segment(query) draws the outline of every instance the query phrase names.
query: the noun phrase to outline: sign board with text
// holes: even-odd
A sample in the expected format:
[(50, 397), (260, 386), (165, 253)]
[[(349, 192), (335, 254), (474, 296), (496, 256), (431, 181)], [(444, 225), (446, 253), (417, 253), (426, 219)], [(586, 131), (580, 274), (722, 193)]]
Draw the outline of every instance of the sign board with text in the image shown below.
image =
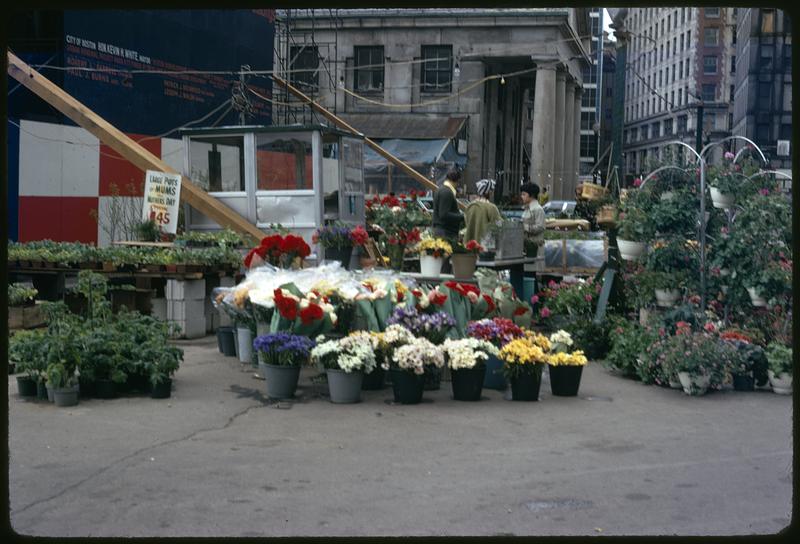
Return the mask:
[(145, 180), (142, 220), (146, 221), (152, 219), (158, 226), (162, 232), (175, 234), (177, 229), (180, 199), (181, 175), (147, 170)]

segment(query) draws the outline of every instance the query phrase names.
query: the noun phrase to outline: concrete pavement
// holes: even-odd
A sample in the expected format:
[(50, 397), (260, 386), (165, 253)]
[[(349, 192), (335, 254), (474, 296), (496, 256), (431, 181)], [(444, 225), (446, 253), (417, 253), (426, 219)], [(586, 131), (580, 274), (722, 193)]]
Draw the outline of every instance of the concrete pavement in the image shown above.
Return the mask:
[(218, 352), (215, 336), (179, 343), (187, 352), (170, 399), (156, 400), (141, 395), (111, 400), (83, 400), (73, 409), (18, 398), (15, 379), (9, 376), (9, 479), (12, 528), (20, 534), (40, 536), (308, 536), (515, 535), (728, 535), (777, 533), (790, 523), (792, 511), (792, 398), (765, 392), (719, 392), (699, 397), (619, 378), (593, 362), (585, 369), (579, 398), (551, 397), (548, 383), (543, 383), (540, 403), (507, 402), (500, 391), (486, 390), (480, 403), (453, 402), (448, 382), (416, 406), (392, 405), (391, 389), (364, 392), (360, 405), (332, 405), (303, 372), (298, 402), (275, 405), (264, 398), (264, 383)]

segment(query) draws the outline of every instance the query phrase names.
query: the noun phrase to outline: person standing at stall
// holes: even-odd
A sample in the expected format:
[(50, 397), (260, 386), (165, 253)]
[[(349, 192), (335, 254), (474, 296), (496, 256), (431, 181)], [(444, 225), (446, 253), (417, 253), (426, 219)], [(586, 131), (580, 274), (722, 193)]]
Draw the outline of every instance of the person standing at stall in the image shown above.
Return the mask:
[(476, 184), (477, 194), (477, 198), (468, 205), (465, 211), (465, 219), (466, 227), (464, 237), (464, 243), (474, 239), (486, 248), (488, 244), (486, 239), (492, 226), (503, 219), (499, 210), (495, 204), (491, 201), (496, 182), (491, 179), (481, 179)]
[(525, 241), (526, 257), (539, 257), (532, 269), (536, 272), (544, 271), (544, 250), (545, 214), (544, 210), (537, 200), (540, 192), (539, 186), (533, 183), (527, 183), (522, 185), (520, 194), (523, 204), (524, 209), (522, 218), (525, 235)]
[(460, 227), (463, 220), (463, 216), (459, 209), (456, 197), (457, 193), (457, 186), (461, 177), (461, 173), (454, 169), (449, 171), (443, 184), (436, 192), (433, 198), (433, 213), (432, 224), (434, 236), (440, 237), (453, 241), (457, 240)]

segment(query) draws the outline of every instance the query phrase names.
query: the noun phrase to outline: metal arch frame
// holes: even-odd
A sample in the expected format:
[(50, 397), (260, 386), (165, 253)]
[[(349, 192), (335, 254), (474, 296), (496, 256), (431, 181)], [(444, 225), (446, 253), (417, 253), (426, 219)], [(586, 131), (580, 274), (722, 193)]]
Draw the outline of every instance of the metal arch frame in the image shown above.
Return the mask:
[(647, 181), (654, 177), (658, 173), (665, 170), (670, 169), (675, 169), (679, 170), (683, 172), (687, 172), (689, 170), (686, 168), (682, 168), (678, 166), (672, 165), (667, 165), (660, 167), (649, 174), (643, 179), (639, 187), (643, 187)]

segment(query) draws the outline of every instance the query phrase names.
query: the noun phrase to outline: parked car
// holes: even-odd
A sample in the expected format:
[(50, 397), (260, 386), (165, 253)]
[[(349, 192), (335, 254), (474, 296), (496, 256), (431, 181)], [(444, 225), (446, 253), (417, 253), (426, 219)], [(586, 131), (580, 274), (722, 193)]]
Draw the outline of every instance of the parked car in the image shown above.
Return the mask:
[(552, 200), (545, 203), (543, 207), (546, 217), (559, 218), (571, 218), (575, 215), (576, 201), (574, 200)]

